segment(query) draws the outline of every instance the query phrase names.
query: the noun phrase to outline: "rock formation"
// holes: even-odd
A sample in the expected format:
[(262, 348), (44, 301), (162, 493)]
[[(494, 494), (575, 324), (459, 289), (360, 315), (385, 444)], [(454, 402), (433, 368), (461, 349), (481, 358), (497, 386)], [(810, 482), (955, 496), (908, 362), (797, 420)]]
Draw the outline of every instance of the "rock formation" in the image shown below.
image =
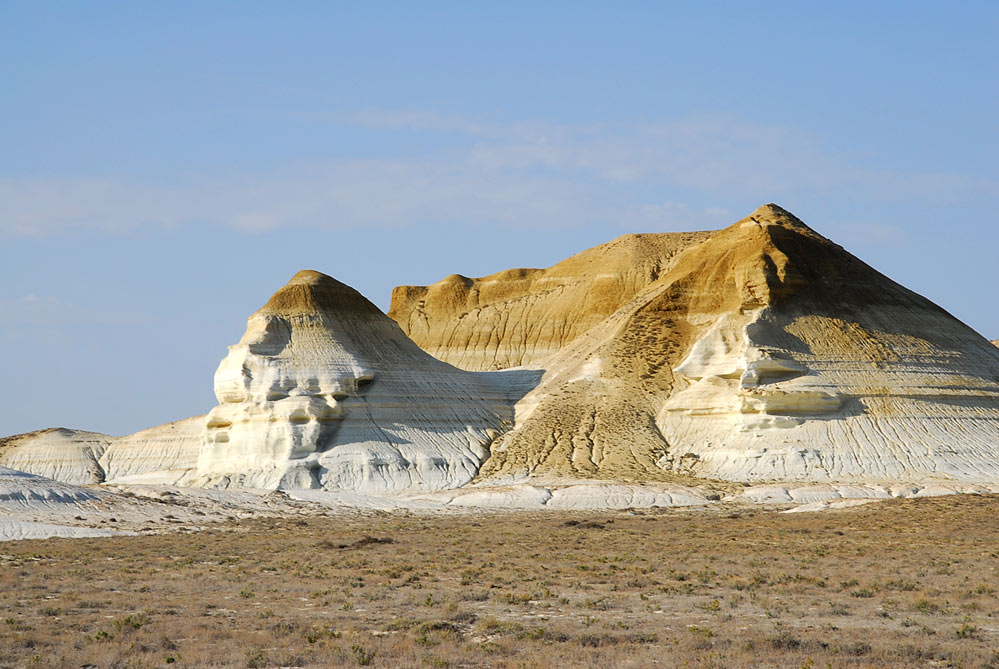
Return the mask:
[(585, 506), (587, 490), (626, 505), (645, 498), (651, 504), (706, 503), (714, 493), (681, 491), (697, 477), (733, 481), (778, 481), (840, 485), (820, 493), (843, 497), (842, 485), (894, 496), (928, 490), (992, 490), (999, 481), (999, 349), (934, 304), (883, 276), (776, 205), (767, 205), (724, 230), (711, 233), (629, 235), (578, 254), (546, 270), (517, 269), (474, 280), (454, 275), (432, 286), (396, 288), (389, 318), (356, 291), (319, 272), (301, 271), (249, 319), (245, 334), (222, 361), (214, 377), (218, 405), (208, 414), (122, 437), (56, 428), (0, 440), (0, 465), (71, 483), (153, 483), (374, 494), (407, 493), (410, 499), (480, 481), (448, 502)]
[(540, 364), (548, 370), (541, 384), (518, 404), (516, 427), (495, 444), (483, 475), (523, 474), (649, 480), (670, 471), (731, 480), (915, 480), (935, 477), (974, 481), (999, 479), (999, 352), (988, 341), (927, 300), (894, 283), (775, 205), (768, 205), (677, 257), (668, 271), (604, 321)]
[(431, 357), (408, 339), (396, 324), (352, 288), (316, 271), (301, 271), (249, 319), (245, 335), (220, 364), (214, 379), (219, 405), (209, 413), (197, 468), (199, 484), (220, 486), (349, 489), (370, 492), (441, 489), (465, 485), (476, 475), (492, 440), (513, 423), (513, 401), (531, 386), (536, 374), (512, 372), (489, 375), (464, 371)]
[(111, 482), (127, 477), (157, 473), (157, 480), (176, 479), (196, 466), (204, 425), (204, 416), (198, 416), (141, 431), (124, 437), (115, 437), (104, 434), (63, 428), (53, 428), (0, 439), (0, 465), (76, 485)]
[(396, 320), (408, 336), (433, 356), (467, 370), (493, 370), (538, 363), (596, 325), (668, 270), (680, 252), (710, 237), (710, 232), (687, 233), (629, 234), (582, 252), (546, 269), (513, 269), (475, 280), (454, 274), (431, 286), (398, 286), (393, 292), (389, 316)]

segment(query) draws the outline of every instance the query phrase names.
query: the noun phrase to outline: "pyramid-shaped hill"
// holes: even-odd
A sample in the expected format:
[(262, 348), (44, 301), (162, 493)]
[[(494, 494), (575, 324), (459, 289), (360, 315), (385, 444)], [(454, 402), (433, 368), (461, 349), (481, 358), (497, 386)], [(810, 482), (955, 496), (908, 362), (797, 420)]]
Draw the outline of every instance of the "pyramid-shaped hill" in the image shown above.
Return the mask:
[(647, 480), (671, 471), (731, 480), (999, 480), (999, 351), (981, 336), (926, 299), (891, 281), (775, 205), (769, 205), (678, 255), (667, 272), (606, 319), (541, 363), (548, 370), (541, 384), (518, 404), (516, 427), (495, 443), (483, 476), (521, 474)]
[(454, 274), (431, 286), (400, 286), (393, 291), (389, 316), (396, 320), (409, 337), (435, 357), (467, 370), (491, 370), (533, 364), (547, 357), (613, 314), (625, 303), (667, 271), (682, 251), (710, 237), (710, 232), (629, 234), (575, 255), (547, 269), (515, 269), (476, 279)]
[(493, 438), (511, 425), (513, 400), (531, 386), (538, 375), (512, 372), (488, 376), (460, 370), (431, 357), (404, 335), (399, 326), (353, 289), (319, 272), (301, 271), (248, 320), (246, 332), (221, 363), (214, 377), (218, 406), (209, 413), (194, 483), (217, 486), (348, 489), (372, 493), (405, 490), (432, 490), (461, 486), (474, 478)]

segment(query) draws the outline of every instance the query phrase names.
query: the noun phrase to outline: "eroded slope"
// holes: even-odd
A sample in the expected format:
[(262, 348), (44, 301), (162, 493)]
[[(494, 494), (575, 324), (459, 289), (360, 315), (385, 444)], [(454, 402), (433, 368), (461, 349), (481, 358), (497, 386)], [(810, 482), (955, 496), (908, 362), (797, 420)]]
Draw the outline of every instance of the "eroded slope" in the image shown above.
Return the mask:
[(775, 205), (769, 205), (682, 254), (666, 274), (613, 315), (552, 357), (542, 384), (518, 404), (516, 428), (499, 440), (482, 472), (487, 475), (543, 475), (649, 480), (667, 471), (734, 480), (913, 480), (934, 477), (964, 480), (995, 480), (999, 473), (999, 353), (988, 341), (929, 301), (891, 281)]
[(14, 436), (0, 440), (0, 465), (22, 471), (77, 485), (110, 482), (126, 477), (169, 471), (175, 472), (174, 479), (180, 472), (195, 468), (200, 448), (205, 416), (198, 416), (155, 427), (122, 437), (65, 428), (52, 428)]
[(200, 485), (361, 490), (371, 493), (405, 490), (433, 490), (463, 485), (475, 476), (493, 438), (512, 423), (512, 401), (530, 387), (536, 374), (511, 372), (492, 375), (462, 371), (430, 356), (404, 335), (399, 326), (353, 289), (315, 271), (302, 271), (276, 293), (265, 306), (250, 317), (245, 335), (218, 367), (214, 385), (219, 405), (209, 413), (195, 480)]
[(709, 232), (629, 234), (575, 255), (548, 269), (515, 269), (476, 279), (454, 274), (431, 286), (399, 286), (393, 291), (390, 315), (409, 337), (434, 356), (462, 368), (472, 370), (491, 370), (537, 364), (599, 323), (667, 271), (681, 251), (711, 236)]

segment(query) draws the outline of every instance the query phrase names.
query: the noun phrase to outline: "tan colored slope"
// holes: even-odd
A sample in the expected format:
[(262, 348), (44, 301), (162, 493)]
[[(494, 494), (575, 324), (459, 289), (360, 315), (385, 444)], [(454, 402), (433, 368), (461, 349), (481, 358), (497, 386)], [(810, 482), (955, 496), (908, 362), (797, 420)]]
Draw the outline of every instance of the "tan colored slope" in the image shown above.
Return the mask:
[(433, 356), (467, 370), (492, 370), (537, 363), (597, 325), (668, 270), (680, 252), (710, 237), (710, 232), (687, 233), (629, 234), (575, 255), (548, 269), (512, 269), (475, 280), (454, 274), (431, 286), (398, 286), (393, 292), (389, 316), (398, 322), (406, 334)]
[(760, 302), (757, 296), (767, 284), (763, 276), (744, 276), (761, 266), (762, 241), (740, 233), (736, 225), (683, 252), (668, 271), (611, 316), (557, 353), (546, 365), (548, 370), (540, 386), (519, 403), (515, 429), (493, 446), (492, 457), (483, 467), (482, 476), (526, 474), (617, 479), (631, 481), (669, 478), (662, 461), (676, 456), (664, 441), (654, 418), (674, 389), (673, 370), (696, 339), (702, 325), (728, 312), (739, 311), (743, 302)]
[(996, 346), (997, 347), (999, 347), (999, 339), (995, 340), (990, 340), (992, 344)]
[(929, 477), (995, 481), (999, 473), (999, 352), (976, 333), (927, 300), (886, 278), (775, 205), (768, 205), (682, 254), (664, 276), (595, 328), (565, 347), (549, 361), (543, 382), (517, 405), (516, 427), (494, 445), (483, 476), (540, 475), (648, 480), (661, 477), (665, 471), (736, 480), (910, 480)]

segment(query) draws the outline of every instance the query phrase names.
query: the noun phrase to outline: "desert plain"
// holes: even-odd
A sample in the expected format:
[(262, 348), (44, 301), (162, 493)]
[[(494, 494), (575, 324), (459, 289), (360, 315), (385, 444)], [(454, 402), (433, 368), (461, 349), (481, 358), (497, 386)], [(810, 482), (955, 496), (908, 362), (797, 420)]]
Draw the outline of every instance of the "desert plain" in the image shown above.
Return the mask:
[(242, 667), (540, 667), (563, 666), (602, 667), (980, 667), (999, 666), (999, 498), (991, 495), (959, 495), (890, 501), (819, 513), (781, 513), (782, 508), (729, 504), (711, 508), (627, 509), (604, 512), (488, 512), (468, 513), (358, 512), (323, 516), (308, 508), (280, 517), (239, 519), (196, 531), (182, 524), (174, 531), (105, 538), (27, 540), (5, 543), (0, 550), (0, 666), (87, 667), (237, 666)]

